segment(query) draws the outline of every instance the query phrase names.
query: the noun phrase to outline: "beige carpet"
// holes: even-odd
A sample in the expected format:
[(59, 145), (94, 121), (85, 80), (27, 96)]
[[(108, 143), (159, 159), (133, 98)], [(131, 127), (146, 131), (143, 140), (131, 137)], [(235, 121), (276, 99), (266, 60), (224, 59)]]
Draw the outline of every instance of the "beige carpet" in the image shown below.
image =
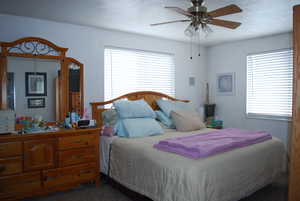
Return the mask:
[[(132, 199), (131, 199), (119, 191), (108, 184), (103, 184), (100, 188), (96, 188), (93, 184), (85, 184), (73, 189), (62, 192), (54, 193), (44, 197), (26, 199), (23, 201), (137, 201)], [(275, 183), (264, 188), (255, 193), (247, 198), (240, 200), (243, 201), (287, 201), (287, 187), (286, 176), (283, 176), (277, 180)]]

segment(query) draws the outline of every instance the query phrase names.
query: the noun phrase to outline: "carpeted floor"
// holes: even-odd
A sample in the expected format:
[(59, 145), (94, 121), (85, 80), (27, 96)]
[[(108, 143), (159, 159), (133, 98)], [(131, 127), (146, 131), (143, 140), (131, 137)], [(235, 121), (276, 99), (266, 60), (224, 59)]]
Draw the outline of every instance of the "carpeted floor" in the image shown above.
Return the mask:
[[(100, 188), (96, 188), (93, 184), (85, 184), (71, 190), (62, 192), (54, 193), (44, 197), (26, 199), (22, 201), (137, 201), (135, 200), (131, 199), (122, 193), (118, 190), (114, 188), (109, 184), (103, 184)], [(278, 179), (275, 183), (264, 188), (258, 191), (252, 195), (239, 201), (287, 201), (287, 181), (286, 176), (282, 176), (282, 177)], [(143, 200), (138, 200), (139, 201)]]

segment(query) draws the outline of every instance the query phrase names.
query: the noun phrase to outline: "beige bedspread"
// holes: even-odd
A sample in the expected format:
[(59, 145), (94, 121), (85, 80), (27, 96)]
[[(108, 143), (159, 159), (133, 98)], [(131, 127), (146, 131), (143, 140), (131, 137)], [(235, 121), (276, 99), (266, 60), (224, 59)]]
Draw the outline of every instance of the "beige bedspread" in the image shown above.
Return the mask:
[(156, 201), (236, 201), (250, 194), (268, 184), (272, 183), (275, 177), (285, 170), (285, 152), (283, 143), (276, 138), (260, 143), (202, 159), (190, 159), (176, 154), (160, 151), (152, 147), (161, 139), (198, 133), (205, 133), (211, 129), (205, 129), (200, 131), (186, 133), (174, 132), (168, 132), (161, 136), (147, 137), (136, 139), (115, 138), (112, 145), (110, 164), (110, 176), (115, 180), (130, 189), (146, 196)]

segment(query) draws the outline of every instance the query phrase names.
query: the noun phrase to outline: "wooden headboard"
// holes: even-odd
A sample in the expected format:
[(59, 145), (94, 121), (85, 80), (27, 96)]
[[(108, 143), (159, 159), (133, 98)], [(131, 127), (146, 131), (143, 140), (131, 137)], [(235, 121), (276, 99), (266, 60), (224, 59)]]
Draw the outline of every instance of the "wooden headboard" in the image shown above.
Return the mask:
[(155, 100), (158, 99), (163, 98), (175, 101), (189, 102), (189, 100), (181, 100), (174, 98), (162, 93), (150, 91), (140, 91), (138, 92), (134, 92), (126, 94), (111, 100), (103, 102), (92, 102), (90, 103), (92, 107), (92, 118), (97, 121), (97, 127), (102, 127), (103, 124), (102, 119), (102, 112), (106, 110), (108, 110), (104, 108), (105, 105), (110, 104), (117, 100), (126, 98), (129, 100), (134, 100), (143, 99), (155, 110), (160, 109), (157, 105)]

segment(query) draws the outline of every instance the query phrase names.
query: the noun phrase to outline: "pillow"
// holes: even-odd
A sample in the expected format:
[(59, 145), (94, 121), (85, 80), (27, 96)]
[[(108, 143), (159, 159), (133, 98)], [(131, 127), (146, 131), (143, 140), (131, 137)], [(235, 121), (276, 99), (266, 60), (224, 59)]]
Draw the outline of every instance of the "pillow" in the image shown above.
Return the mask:
[(102, 119), (105, 126), (110, 126), (114, 127), (117, 122), (118, 118), (118, 115), (116, 110), (114, 109), (107, 109), (109, 110), (104, 110), (106, 111), (102, 112)]
[(172, 119), (174, 122), (177, 131), (183, 131), (183, 132), (187, 131), (191, 131), (198, 130), (202, 129), (206, 127), (202, 120), (201, 119), (198, 113), (194, 111), (184, 110), (175, 110), (177, 111), (172, 111), (171, 114)]
[(155, 119), (147, 118), (137, 118), (133, 119), (123, 119), (123, 124), (129, 138), (133, 138), (142, 137), (159, 135), (163, 134), (163, 130), (159, 124)]
[(168, 117), (172, 116), (171, 115), (171, 111), (178, 110), (194, 110), (194, 109), (191, 103), (189, 103), (178, 101), (165, 100), (161, 99), (157, 99), (156, 102), (157, 104), (160, 108), (165, 114)]
[(132, 118), (153, 118), (153, 120), (156, 116), (155, 112), (154, 111), (143, 98), (139, 100), (133, 101), (128, 101), (122, 100), (113, 102), (113, 104), (118, 114), (118, 115), (121, 119)]
[(172, 120), (172, 119), (165, 115), (162, 111), (158, 110), (156, 111), (155, 111), (157, 119), (168, 128), (175, 128), (175, 126)]
[(111, 126), (103, 126), (101, 131), (101, 135), (103, 136), (107, 136), (110, 137), (115, 135), (116, 133), (115, 128)]
[(115, 131), (116, 129), (117, 136), (122, 137), (128, 137), (128, 134), (124, 126), (123, 121), (124, 120), (119, 119), (116, 124), (115, 127)]

